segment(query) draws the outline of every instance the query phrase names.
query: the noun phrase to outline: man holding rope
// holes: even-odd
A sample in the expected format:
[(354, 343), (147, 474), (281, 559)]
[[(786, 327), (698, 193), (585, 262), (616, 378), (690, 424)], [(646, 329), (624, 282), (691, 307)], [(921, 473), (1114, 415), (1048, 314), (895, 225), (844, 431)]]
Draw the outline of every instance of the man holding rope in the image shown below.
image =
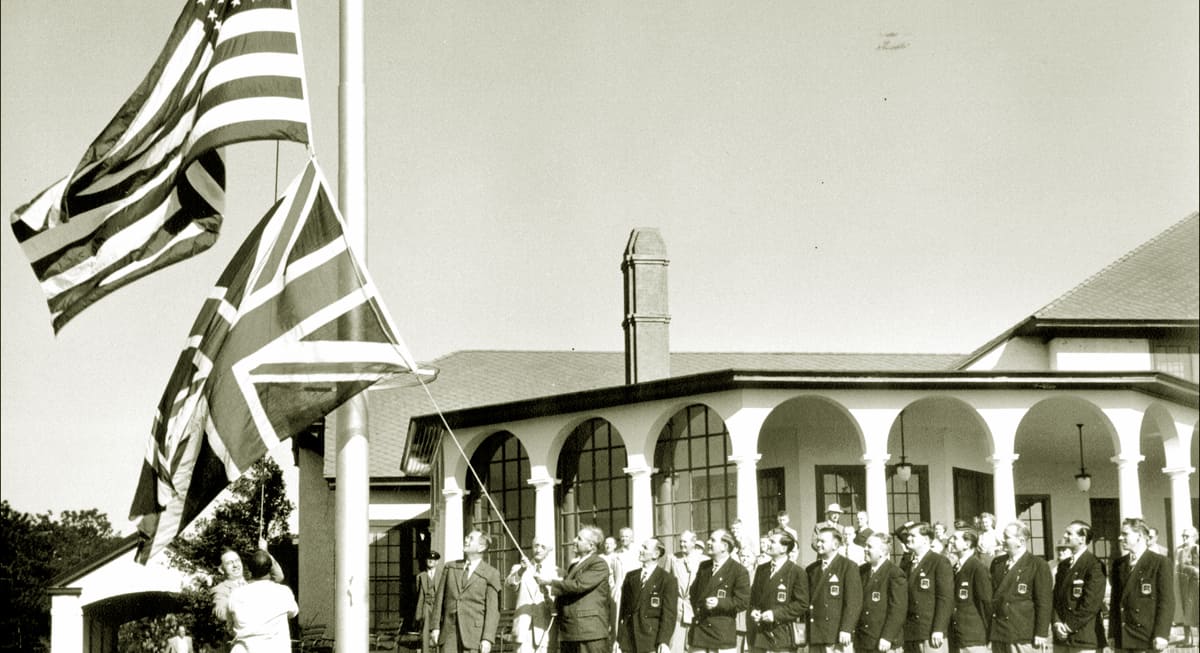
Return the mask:
[(548, 558), (552, 550), (550, 544), (536, 537), (532, 544), (532, 559), (523, 559), (521, 563), (514, 565), (506, 581), (511, 586), (516, 588), (517, 595), (514, 613), (513, 630), (518, 647), (516, 653), (545, 653), (550, 648), (549, 643), (553, 618), (553, 601), (546, 587), (539, 585), (537, 577), (543, 573), (559, 576), (558, 570)]
[(596, 551), (604, 537), (603, 532), (593, 525), (581, 528), (574, 541), (577, 558), (567, 570), (565, 577), (557, 579), (557, 574), (543, 572), (537, 575), (539, 584), (550, 589), (554, 595), (559, 623), (559, 639), (561, 653), (611, 653), (610, 630), (612, 621), (609, 610), (610, 592), (608, 580), (610, 567)]

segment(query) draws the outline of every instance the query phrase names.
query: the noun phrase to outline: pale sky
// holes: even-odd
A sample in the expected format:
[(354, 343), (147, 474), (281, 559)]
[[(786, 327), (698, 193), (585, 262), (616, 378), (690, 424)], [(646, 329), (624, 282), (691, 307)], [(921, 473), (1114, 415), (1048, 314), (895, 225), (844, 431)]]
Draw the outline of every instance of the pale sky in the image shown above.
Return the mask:
[[(1197, 2), (660, 2), (375, 2), (367, 11), (369, 267), (411, 351), (424, 362), (461, 349), (563, 349), (617, 351), (622, 348), (620, 256), (631, 228), (659, 227), (670, 255), (671, 344), (674, 351), (968, 352), (1200, 206)], [(158, 400), (204, 295), (273, 197), (274, 145), (252, 144), (228, 148), (229, 197), (223, 236), (211, 251), (131, 285), (96, 304), (54, 337), (39, 288), (11, 232), (0, 236), (2, 497), (23, 511), (101, 508), (122, 528)], [(158, 0), (5, 0), (0, 23), (0, 206), (6, 216), (74, 166), (87, 146), (148, 71), (182, 5)], [(337, 183), (337, 2), (300, 3), (318, 160)], [(301, 169), (302, 148), (284, 144), (279, 189)]]

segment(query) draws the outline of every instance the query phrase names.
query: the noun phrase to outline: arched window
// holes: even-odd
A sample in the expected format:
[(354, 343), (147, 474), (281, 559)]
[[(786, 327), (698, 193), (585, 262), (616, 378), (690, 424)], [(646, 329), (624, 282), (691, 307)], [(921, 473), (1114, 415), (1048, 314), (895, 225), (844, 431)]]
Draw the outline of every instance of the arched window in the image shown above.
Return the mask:
[(582, 525), (596, 525), (608, 535), (615, 535), (620, 528), (630, 525), (630, 498), (631, 480), (624, 470), (628, 465), (626, 449), (619, 436), (606, 420), (595, 418), (580, 425), (569, 436), (559, 457), (558, 477), (562, 481), (557, 490), (557, 504), (559, 508), (558, 541), (558, 555), (560, 562), (568, 559), (572, 552), (570, 545)]
[[(489, 437), (471, 457), (471, 464), (479, 477), (479, 481), (468, 471), (466, 482), (467, 495), (464, 514), (469, 516), (469, 523), (464, 524), (466, 532), (477, 529), (491, 536), (491, 545), (485, 559), (503, 575), (520, 560), (520, 554), (508, 531), (525, 547), (534, 536), (535, 496), (533, 488), (527, 483), (530, 476), (530, 465), (528, 456), (517, 438), (510, 432), (499, 432)], [(490, 503), (480, 489), (480, 480), (491, 497)], [(512, 604), (507, 584), (504, 605)]]
[(652, 483), (655, 502), (655, 534), (666, 544), (669, 551), (677, 550), (678, 534), (685, 530), (695, 531), (702, 539), (714, 528), (727, 528), (736, 516), (736, 472), (734, 464), (729, 461), (731, 443), (725, 422), (705, 405), (696, 404), (683, 409), (672, 417), (659, 435), (655, 450)]

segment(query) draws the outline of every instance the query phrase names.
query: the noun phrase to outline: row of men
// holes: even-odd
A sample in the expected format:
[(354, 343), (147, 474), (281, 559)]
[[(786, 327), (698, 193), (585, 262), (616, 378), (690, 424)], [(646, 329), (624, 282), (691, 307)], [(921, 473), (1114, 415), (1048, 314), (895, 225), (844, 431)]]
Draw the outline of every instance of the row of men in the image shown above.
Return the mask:
[[(616, 622), (616, 644), (622, 653), (714, 653), (734, 653), (742, 647), (737, 616), (745, 614), (744, 647), (756, 653), (792, 652), (805, 645), (813, 653), (904, 650), (911, 653), (928, 653), (943, 646), (966, 653), (1026, 653), (1052, 645), (1061, 653), (1102, 650), (1107, 644), (1116, 650), (1161, 650), (1166, 647), (1174, 608), (1170, 562), (1148, 548), (1148, 529), (1141, 519), (1125, 520), (1119, 541), (1125, 554), (1113, 566), (1108, 633), (1102, 629), (1106, 576), (1103, 564), (1087, 549), (1092, 537), (1090, 525), (1076, 520), (1067, 526), (1064, 539), (1072, 544), (1072, 557), (1060, 561), (1053, 579), (1047, 562), (1028, 551), (1030, 531), (1021, 521), (1004, 528), (1001, 553), (988, 568), (977, 558), (978, 533), (970, 529), (955, 530), (950, 540), (956, 563), (930, 549), (935, 534), (929, 523), (912, 524), (902, 533), (908, 552), (898, 564), (891, 561), (892, 535), (872, 532), (866, 543), (867, 562), (858, 567), (839, 553), (845, 533), (837, 528), (821, 527), (814, 540), (819, 560), (803, 568), (789, 559), (798, 544), (788, 531), (773, 529), (766, 538), (769, 559), (751, 573), (730, 556), (737, 542), (727, 529), (714, 530), (706, 541), (708, 557), (691, 566), (685, 557), (664, 562), (665, 548), (656, 538), (644, 541), (639, 552), (640, 569), (630, 570), (621, 581), (620, 601), (612, 612), (608, 562), (596, 551), (604, 538), (598, 527), (583, 527), (573, 542), (576, 557), (564, 571), (550, 563), (547, 543), (534, 543), (532, 559), (521, 563), (508, 578), (519, 589), (513, 627), (521, 651), (539, 653), (556, 647), (564, 653), (611, 653), (611, 624)], [(436, 587), (427, 617), (430, 642), (444, 653), (491, 653), (499, 622), (500, 572), (482, 560), (490, 543), (487, 535), (473, 530), (464, 541), (465, 560), (448, 565)]]

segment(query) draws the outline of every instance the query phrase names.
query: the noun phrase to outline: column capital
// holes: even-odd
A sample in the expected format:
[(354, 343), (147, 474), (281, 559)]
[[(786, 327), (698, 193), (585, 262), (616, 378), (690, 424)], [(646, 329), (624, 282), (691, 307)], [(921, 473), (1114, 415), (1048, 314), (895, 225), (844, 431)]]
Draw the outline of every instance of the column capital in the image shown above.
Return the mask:
[(635, 465), (622, 468), (622, 471), (626, 474), (634, 478), (642, 478), (652, 476), (659, 469), (646, 465)]
[(1196, 468), (1184, 465), (1186, 466), (1168, 467), (1162, 468), (1162, 472), (1173, 479), (1179, 477), (1186, 479), (1187, 477), (1196, 472)]
[(735, 464), (737, 467), (742, 468), (748, 466), (755, 466), (762, 457), (762, 454), (755, 453), (751, 454), (734, 455), (729, 457), (729, 461)]
[(864, 461), (865, 465), (869, 467), (875, 465), (885, 465), (891, 459), (891, 455), (885, 452), (886, 453), (869, 454), (862, 455), (862, 460)]
[(996, 466), (1003, 464), (1013, 465), (1020, 457), (1020, 454), (1014, 453), (1000, 453), (998, 452), (987, 458), (986, 460)]
[(1145, 460), (1145, 456), (1140, 454), (1119, 454), (1110, 458), (1110, 461), (1114, 463), (1119, 467), (1130, 465), (1130, 464), (1135, 465)]
[(547, 487), (554, 487), (562, 482), (558, 479), (547, 476), (540, 476), (528, 480), (527, 483), (537, 489), (541, 489)]
[(454, 487), (447, 487), (442, 490), (442, 494), (447, 500), (451, 500), (461, 498), (466, 493), (460, 488), (456, 486)]

